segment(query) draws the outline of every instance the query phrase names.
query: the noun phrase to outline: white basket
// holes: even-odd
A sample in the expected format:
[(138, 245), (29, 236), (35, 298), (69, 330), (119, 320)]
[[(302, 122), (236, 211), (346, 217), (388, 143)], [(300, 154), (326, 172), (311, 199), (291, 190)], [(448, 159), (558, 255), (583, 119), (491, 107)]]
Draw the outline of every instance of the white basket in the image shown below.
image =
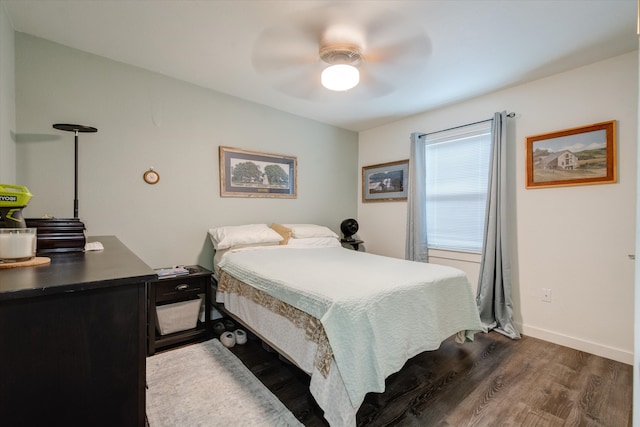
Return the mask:
[(157, 327), (161, 335), (164, 335), (189, 329), (195, 328), (197, 324), (199, 314), (202, 303), (202, 298), (157, 306), (156, 305), (157, 317)]

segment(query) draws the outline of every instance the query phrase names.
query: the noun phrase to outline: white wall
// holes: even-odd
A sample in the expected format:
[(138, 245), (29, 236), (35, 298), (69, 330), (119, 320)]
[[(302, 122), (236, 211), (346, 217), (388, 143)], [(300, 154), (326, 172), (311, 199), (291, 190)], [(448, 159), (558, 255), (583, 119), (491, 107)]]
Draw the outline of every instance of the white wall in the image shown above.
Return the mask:
[(7, 184), (16, 184), (16, 170), (15, 166), (16, 152), (15, 143), (13, 139), (16, 127), (15, 110), (16, 110), (15, 91), (15, 66), (14, 43), (14, 32), (4, 8), (4, 4), (0, 2), (0, 183)]
[[(640, 271), (636, 267), (635, 272), (635, 278), (634, 319), (634, 349), (633, 372), (633, 426), (636, 427), (640, 426), (640, 329)], [(640, 224), (640, 197), (637, 196), (640, 194), (640, 173), (636, 178), (636, 218), (635, 241), (635, 253), (636, 255), (634, 264), (637, 266), (638, 260), (640, 257), (640, 227), (637, 226)], [(639, 110), (638, 121), (638, 130), (640, 133), (640, 112)], [(637, 154), (638, 165), (640, 163), (640, 150)], [(637, 77), (640, 85), (640, 72)], [(637, 101), (640, 103), (640, 96)]]
[[(509, 182), (513, 276), (515, 319), (522, 333), (628, 363), (633, 361), (633, 337), (634, 263), (627, 256), (634, 253), (638, 112), (638, 52), (633, 52), (584, 67), (413, 117), (361, 133), (359, 139), (359, 167), (408, 158), (410, 132), (430, 132), (490, 118), (497, 111), (514, 111), (517, 115), (510, 123)], [(618, 121), (618, 183), (612, 184), (525, 190), (525, 137), (614, 119)], [(359, 235), (366, 242), (367, 251), (402, 258), (404, 254), (406, 215), (406, 202), (360, 204), (358, 208)], [(464, 262), (462, 266), (473, 282), (477, 282), (477, 266)], [(552, 303), (541, 302), (542, 287), (552, 289)]]
[[(73, 217), (73, 133), (54, 130), (53, 123), (76, 123), (98, 127), (98, 133), (80, 134), (79, 213), (90, 235), (115, 235), (152, 267), (197, 263), (211, 268), (213, 249), (206, 235), (209, 227), (256, 222), (309, 222), (327, 225), (338, 233), (340, 221), (357, 213), (357, 134), (252, 103), (16, 32), (16, 69), (18, 138), (17, 151), (18, 178), (35, 196), (25, 210), (26, 217), (38, 217), (45, 214), (61, 217)], [(298, 157), (298, 198), (292, 199), (220, 198), (218, 154), (219, 145)], [(152, 165), (162, 177), (157, 185), (146, 185), (141, 176)]]
[[(633, 359), (633, 411), (636, 415), (633, 419), (633, 423), (634, 427), (640, 426), (640, 417), (636, 411), (640, 408), (640, 271), (636, 267), (635, 274), (635, 297), (634, 308), (635, 312), (634, 325), (634, 339), (635, 337), (634, 347), (635, 353)], [(637, 226), (640, 224), (640, 197), (636, 197), (636, 202), (636, 260), (635, 262), (636, 266), (640, 257), (640, 227)], [(636, 195), (640, 194), (640, 173), (636, 178)], [(638, 123), (638, 130), (640, 133), (640, 112), (639, 110)], [(640, 165), (640, 151), (639, 151), (636, 165)], [(636, 93), (640, 105), (640, 90)], [(638, 74), (638, 82), (640, 87), (640, 74)]]

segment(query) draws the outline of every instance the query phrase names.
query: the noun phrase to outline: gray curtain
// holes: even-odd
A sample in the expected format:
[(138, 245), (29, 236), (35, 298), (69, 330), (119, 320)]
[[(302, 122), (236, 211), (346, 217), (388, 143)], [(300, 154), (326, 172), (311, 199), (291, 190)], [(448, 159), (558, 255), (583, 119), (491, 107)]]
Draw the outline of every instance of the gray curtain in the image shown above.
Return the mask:
[(423, 206), (426, 206), (426, 183), (424, 178), (426, 175), (425, 145), (422, 140), (426, 135), (412, 132), (411, 137), (411, 143), (409, 165), (408, 199), (407, 208), (407, 229), (405, 253), (405, 259), (410, 260), (424, 262), (428, 262), (428, 252), (426, 226), (426, 211)]
[(512, 320), (513, 312), (511, 292), (511, 264), (509, 252), (507, 222), (507, 190), (506, 159), (507, 137), (506, 126), (507, 116), (506, 112), (494, 113), (492, 129), (492, 148), (489, 175), (489, 184), (487, 198), (487, 209), (485, 223), (485, 232), (476, 301), (483, 326), (485, 331), (494, 330), (514, 339), (520, 338), (520, 334), (515, 327)]

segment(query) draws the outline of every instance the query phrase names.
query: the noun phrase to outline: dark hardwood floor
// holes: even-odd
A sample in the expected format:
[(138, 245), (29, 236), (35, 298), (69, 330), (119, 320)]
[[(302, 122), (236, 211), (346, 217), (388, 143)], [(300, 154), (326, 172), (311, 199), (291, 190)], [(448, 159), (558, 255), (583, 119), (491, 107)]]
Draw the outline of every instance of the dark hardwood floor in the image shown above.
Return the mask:
[[(439, 350), (420, 354), (408, 361), (402, 370), (387, 379), (385, 393), (369, 393), (357, 415), (357, 425), (362, 426), (591, 426), (616, 427), (631, 426), (632, 388), (632, 366), (528, 337), (515, 341), (493, 332), (488, 334), (478, 333), (474, 343), (457, 344), (451, 339), (444, 342)], [(298, 369), (280, 360), (277, 354), (266, 352), (258, 339), (250, 339), (246, 345), (236, 346), (231, 349), (243, 362), (296, 416), (306, 426), (327, 426), (321, 412), (308, 392), (309, 377)]]

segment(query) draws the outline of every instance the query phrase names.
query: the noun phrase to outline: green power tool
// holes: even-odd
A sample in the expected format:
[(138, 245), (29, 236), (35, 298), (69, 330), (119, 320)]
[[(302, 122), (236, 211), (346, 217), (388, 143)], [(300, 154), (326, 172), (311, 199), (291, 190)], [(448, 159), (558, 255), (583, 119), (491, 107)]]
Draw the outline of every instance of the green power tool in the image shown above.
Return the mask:
[(0, 184), (0, 228), (26, 228), (26, 223), (22, 215), (22, 211), (32, 197), (32, 195), (26, 187), (6, 184)]

